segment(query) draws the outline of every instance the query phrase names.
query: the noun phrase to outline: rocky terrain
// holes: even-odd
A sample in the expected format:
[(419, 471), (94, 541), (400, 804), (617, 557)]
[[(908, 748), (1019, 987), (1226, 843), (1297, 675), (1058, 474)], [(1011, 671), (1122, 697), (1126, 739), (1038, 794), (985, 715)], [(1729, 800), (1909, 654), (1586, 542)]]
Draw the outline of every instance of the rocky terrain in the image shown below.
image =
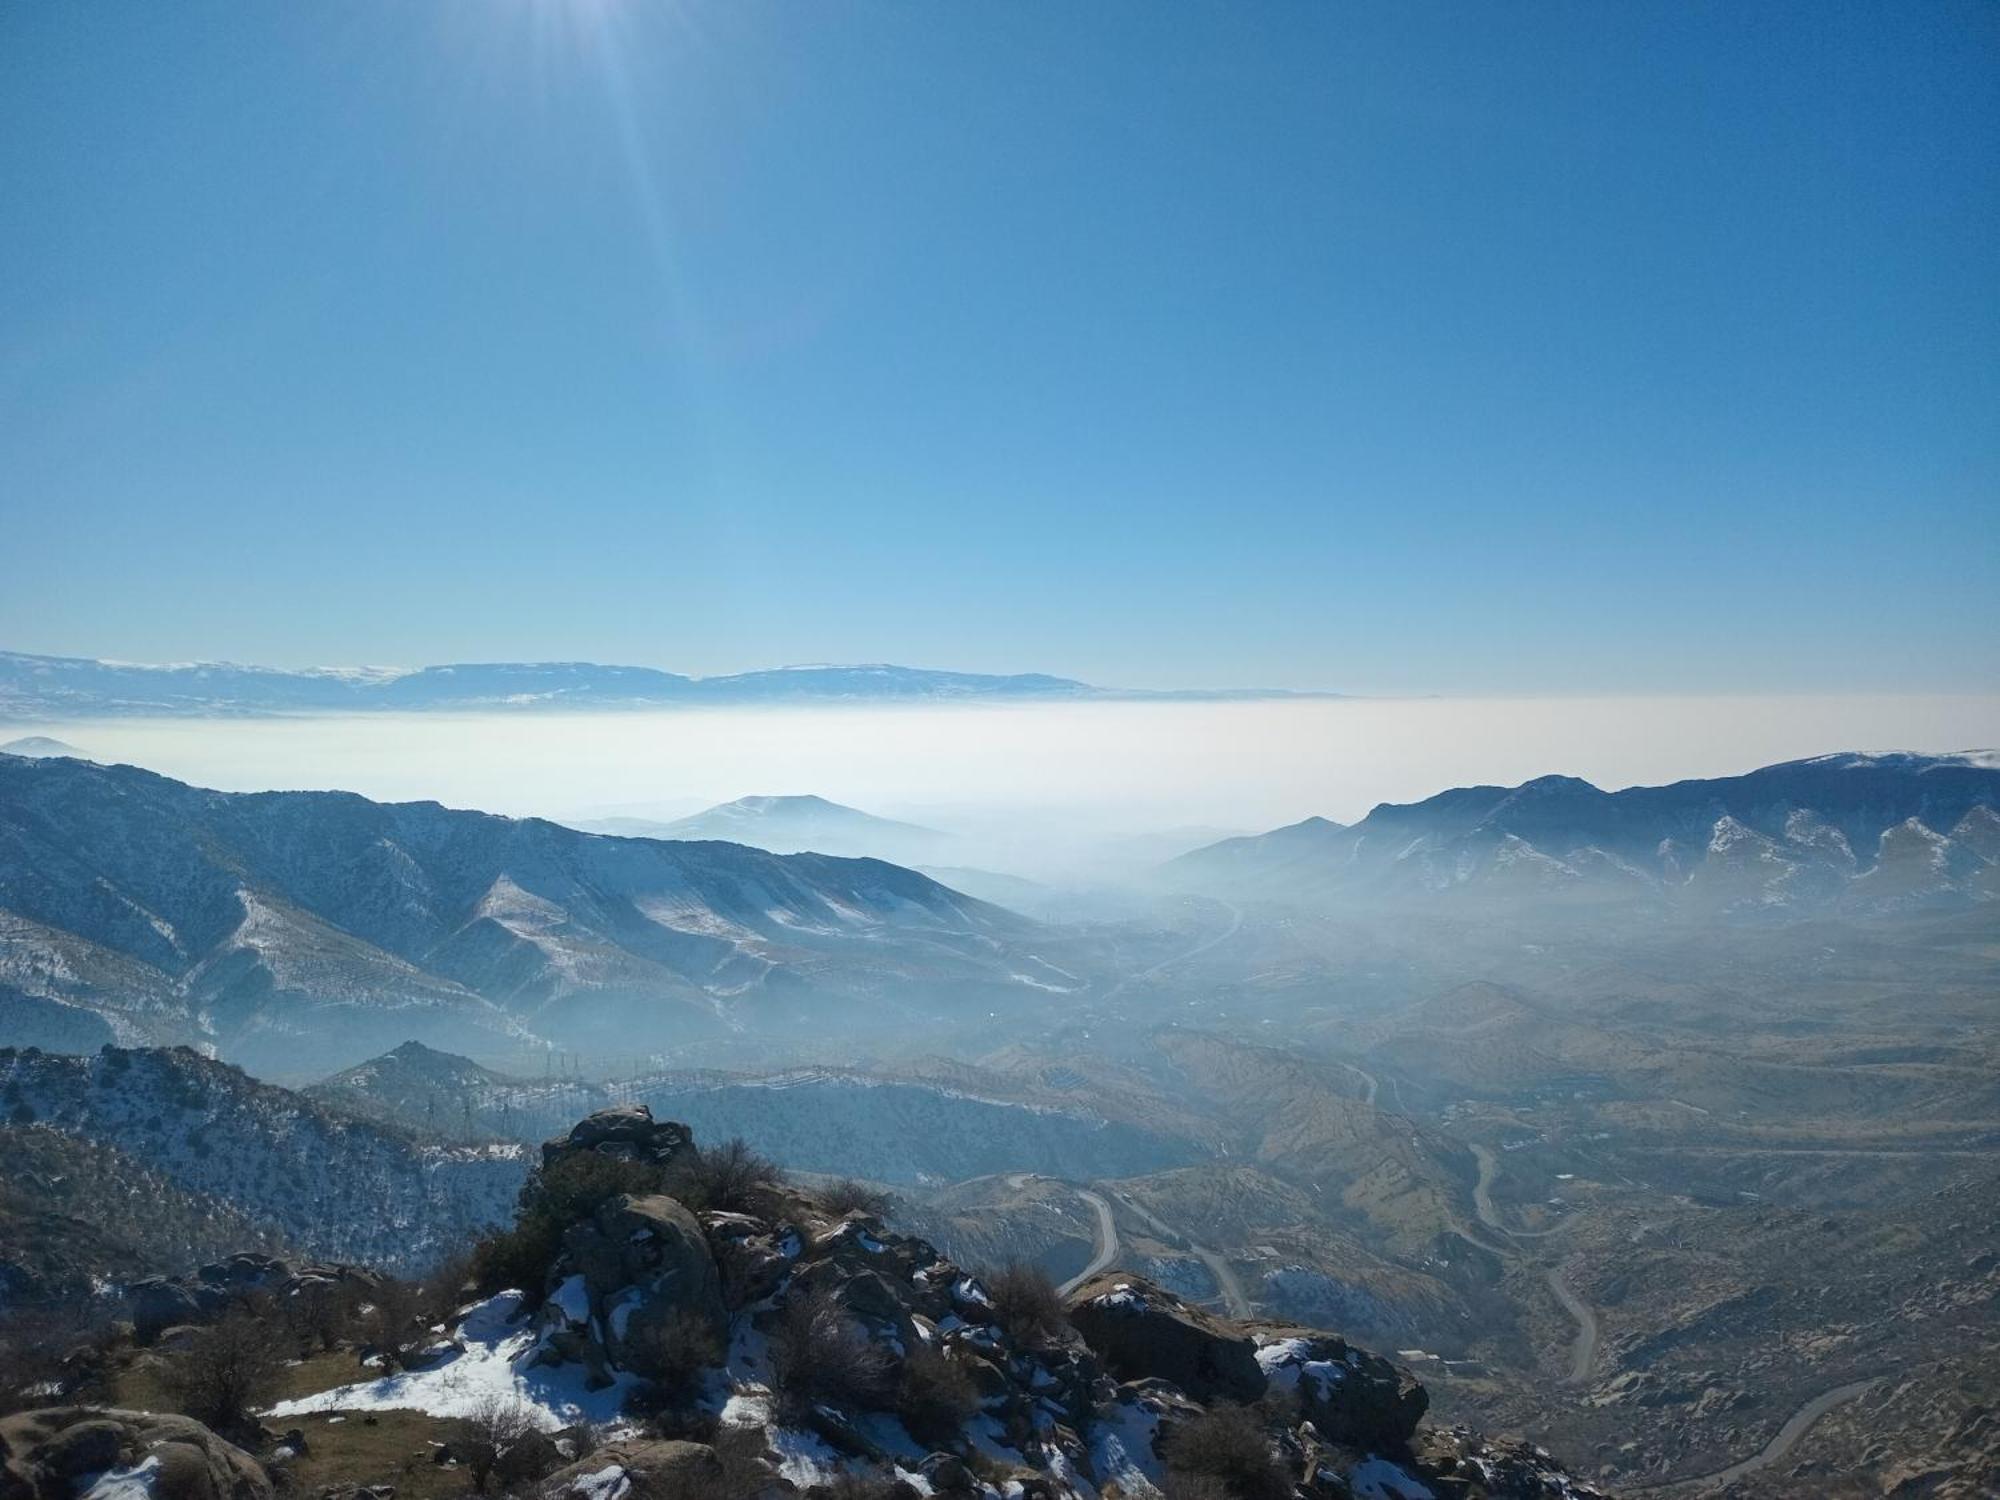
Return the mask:
[(1047, 997), (1064, 982), (1037, 951), (1037, 925), (894, 865), (813, 855), (776, 856), (735, 844), (624, 839), (425, 804), (386, 805), (336, 793), (221, 794), (132, 769), (72, 760), (0, 757), (0, 981), (46, 1027), (59, 1007), (94, 1013), (120, 1042), (201, 1042), (279, 1078), (298, 1074), (308, 1049), (315, 1063), (358, 1061), (414, 1036), (495, 1052), (552, 1036), (629, 1052), (749, 1025), (776, 1027), (830, 1005), (855, 1035), (921, 1008), (956, 1009)]
[(1118, 1105), (1123, 1101), (1101, 1093), (1088, 1098), (1025, 1087), (1020, 1079), (990, 1070), (933, 1063), (928, 1069), (906, 1063), (890, 1073), (818, 1067), (760, 1074), (685, 1071), (644, 1075), (612, 1083), (514, 1078), (414, 1042), (308, 1087), (307, 1095), (423, 1133), (533, 1141), (582, 1109), (627, 1102), (642, 1103), (713, 1138), (743, 1137), (791, 1169), (904, 1184), (954, 1182), (987, 1173), (1020, 1170), (1066, 1176), (1131, 1175), (1200, 1159), (1208, 1142)]
[[(1426, 1423), (1427, 1392), (1408, 1371), (1323, 1329), (1220, 1318), (1140, 1277), (1100, 1274), (1059, 1300), (1047, 1283), (1014, 1269), (985, 1277), (823, 1195), (785, 1185), (769, 1169), (633, 1106), (593, 1114), (547, 1145), (514, 1227), (486, 1241), (472, 1260), (470, 1294), (431, 1344), (397, 1329), (353, 1346), (332, 1325), (312, 1329), (322, 1355), (294, 1363), (282, 1400), (209, 1409), (225, 1436), (184, 1418), (116, 1406), (48, 1405), (0, 1423), (0, 1494), (79, 1499), (132, 1492), (169, 1500), (253, 1500), (339, 1472), (344, 1496), (410, 1488), (434, 1495), (444, 1474), (544, 1497), (901, 1495), (1090, 1497), (1201, 1493), (1322, 1500), (1596, 1496), (1541, 1449)], [(287, 1303), (348, 1278), (378, 1303), (394, 1300), (385, 1282), (339, 1267), (302, 1269), (243, 1255), (181, 1283), (148, 1282), (134, 1293), (138, 1350), (100, 1349), (90, 1379), (116, 1392), (161, 1380), (172, 1391), (251, 1317), (282, 1345)], [(426, 1454), (422, 1467), (370, 1458), (385, 1427)], [(79, 1377), (59, 1374), (48, 1394), (61, 1395)]]

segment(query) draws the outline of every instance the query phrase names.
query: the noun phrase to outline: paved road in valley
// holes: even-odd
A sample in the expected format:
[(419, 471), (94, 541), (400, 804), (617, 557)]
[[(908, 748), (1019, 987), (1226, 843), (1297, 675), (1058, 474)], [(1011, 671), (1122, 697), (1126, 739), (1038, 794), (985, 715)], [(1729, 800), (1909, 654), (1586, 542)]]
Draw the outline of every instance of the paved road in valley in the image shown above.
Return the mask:
[(1194, 958), (1212, 949), (1235, 935), (1241, 929), (1243, 917), (1239, 908), (1216, 899), (1215, 904), (1223, 907), (1229, 914), (1229, 922), (1225, 928), (1180, 953), (1172, 955), (1138, 972), (1119, 979), (1102, 998), (1108, 1000), (1123, 992), (1130, 984), (1152, 978), (1166, 969)]
[[(1110, 1203), (1099, 1193), (1071, 1183), (1063, 1183), (1091, 1206), (1096, 1218), (1095, 1242), (1092, 1258), (1081, 1271), (1058, 1287), (1058, 1291), (1065, 1296), (1086, 1281), (1109, 1267), (1119, 1255), (1122, 1246)], [(1023, 1190), (1029, 1181), (1041, 1178), (1041, 1174), (1022, 1172), (1008, 1175), (1005, 1180), (1015, 1191)]]
[(1118, 1201), (1167, 1243), (1184, 1247), (1207, 1267), (1217, 1284), (1226, 1313), (1233, 1319), (1246, 1320), (1255, 1316), (1253, 1307), (1234, 1270), (1222, 1256), (1175, 1230), (1120, 1192)]
[[(1571, 1289), (1554, 1267), (1544, 1268), (1544, 1280), (1557, 1300), (1578, 1327), (1571, 1344), (1570, 1383), (1581, 1385), (1588, 1383), (1595, 1365), (1601, 1335), (1594, 1310)], [(1470, 1144), (1479, 1169), (1473, 1195), (1476, 1214), (1483, 1225), (1514, 1241), (1535, 1239), (1561, 1232), (1567, 1223), (1542, 1231), (1526, 1231), (1512, 1228), (1502, 1220), (1490, 1196), (1490, 1189), (1499, 1172), (1498, 1156), (1487, 1146)]]
[(1558, 1270), (1549, 1267), (1544, 1273), (1545, 1279), (1552, 1292), (1579, 1327), (1571, 1346), (1571, 1369), (1568, 1377), (1571, 1383), (1581, 1385), (1589, 1381), (1595, 1363), (1599, 1339), (1599, 1327), (1593, 1309), (1573, 1292), (1563, 1280)]
[(1363, 1079), (1365, 1086), (1365, 1093), (1363, 1102), (1370, 1106), (1375, 1106), (1379, 1089), (1378, 1081), (1373, 1074), (1354, 1064), (1341, 1061), (1337, 1065)]
[(1803, 1404), (1760, 1453), (1726, 1468), (1707, 1474), (1659, 1485), (1626, 1488), (1627, 1493), (1669, 1494), (1694, 1491), (1699, 1488), (1723, 1489), (1738, 1479), (1783, 1460), (1822, 1416), (1835, 1407), (1868, 1391), (1885, 1377), (1876, 1377), (1843, 1385), (1822, 1393)]
[(1058, 1289), (1064, 1296), (1111, 1265), (1120, 1252), (1121, 1244), (1110, 1204), (1104, 1197), (1093, 1191), (1079, 1187), (1074, 1190), (1093, 1208), (1097, 1219), (1097, 1249), (1091, 1260), (1076, 1276), (1065, 1282)]

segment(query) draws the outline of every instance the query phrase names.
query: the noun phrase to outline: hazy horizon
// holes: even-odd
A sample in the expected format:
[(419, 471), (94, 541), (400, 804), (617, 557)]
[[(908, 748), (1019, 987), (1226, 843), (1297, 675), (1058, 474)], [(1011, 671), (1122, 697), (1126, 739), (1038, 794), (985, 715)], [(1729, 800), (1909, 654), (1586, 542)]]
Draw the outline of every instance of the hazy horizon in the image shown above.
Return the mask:
[(1460, 784), (1512, 784), (1544, 774), (1577, 775), (1607, 789), (1745, 772), (1774, 762), (1839, 751), (1947, 752), (2000, 745), (2000, 695), (1656, 696), (1579, 698), (1453, 698), (1220, 703), (1074, 703), (827, 706), (567, 712), (445, 713), (233, 718), (114, 718), (0, 725), (0, 738), (42, 733), (74, 744), (93, 759), (129, 761), (183, 780), (224, 790), (343, 789), (381, 800), (426, 800), (518, 816), (577, 820), (620, 814), (669, 817), (746, 795), (812, 793), (881, 814), (982, 836), (990, 818), (1040, 820), (1066, 834), (1157, 831), (1185, 827), (1261, 830), (1315, 814), (1349, 822), (1380, 802), (1410, 802)]

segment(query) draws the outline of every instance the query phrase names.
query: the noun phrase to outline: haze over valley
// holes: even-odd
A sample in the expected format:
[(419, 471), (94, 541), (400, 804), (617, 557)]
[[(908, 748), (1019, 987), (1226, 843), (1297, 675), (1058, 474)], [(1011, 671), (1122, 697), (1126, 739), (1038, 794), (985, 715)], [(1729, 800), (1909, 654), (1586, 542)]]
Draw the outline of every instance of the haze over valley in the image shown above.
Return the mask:
[(1204, 5), (725, 0), (342, 0), (337, 4), (0, 5), (0, 1500), (1997, 1500), (2000, 1471), (2000, 13), (1992, 4)]

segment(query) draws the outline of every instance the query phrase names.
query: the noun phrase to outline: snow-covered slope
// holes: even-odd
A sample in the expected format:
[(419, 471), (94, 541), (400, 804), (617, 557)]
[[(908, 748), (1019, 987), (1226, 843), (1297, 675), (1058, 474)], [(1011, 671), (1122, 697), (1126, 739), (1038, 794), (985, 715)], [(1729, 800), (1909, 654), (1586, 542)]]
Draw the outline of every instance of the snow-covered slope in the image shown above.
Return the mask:
[(519, 1145), (433, 1146), (406, 1132), (359, 1120), (184, 1049), (105, 1050), (89, 1056), (67, 1056), (0, 1048), (0, 1097), (13, 1124), (45, 1127), (108, 1146), (186, 1192), (217, 1200), (246, 1221), (268, 1227), (276, 1237), (313, 1255), (414, 1272), (465, 1246), (473, 1234), (508, 1217), (530, 1162)]
[(1995, 862), (2000, 856), (2000, 762), (1991, 751), (1941, 755), (1843, 753), (1771, 766), (1744, 775), (1606, 792), (1576, 777), (1546, 776), (1515, 787), (1460, 787), (1411, 805), (1384, 804), (1350, 827), (1318, 819), (1197, 850), (1166, 866), (1170, 878), (1196, 888), (1241, 890), (1270, 896), (1416, 896), (1449, 892), (1496, 898), (1561, 896), (1596, 901), (1646, 897), (1709, 912), (1774, 912), (1827, 909), (1886, 911), (1977, 903), (1996, 895)]
[(1130, 1176), (1188, 1163), (1203, 1154), (1195, 1142), (1095, 1114), (1085, 1105), (1064, 1109), (925, 1080), (834, 1069), (804, 1069), (760, 1076), (713, 1073), (662, 1075), (608, 1084), (509, 1078), (457, 1057), (412, 1043), (314, 1085), (304, 1092), (348, 1111), (420, 1129), (536, 1142), (565, 1127), (582, 1111), (633, 1101), (687, 1124), (706, 1140), (741, 1138), (789, 1169), (897, 1182), (952, 1181), (1005, 1171), (1027, 1171), (1080, 1178)]
[(893, 864), (810, 855), (780, 856), (733, 844), (616, 838), (423, 803), (382, 805), (345, 793), (228, 794), (197, 789), (132, 767), (0, 758), (0, 985), (38, 1001), (82, 1005), (102, 1013), (119, 1040), (209, 1042), (268, 1076), (292, 1077), (359, 1060), (410, 1038), (500, 1052), (529, 1034), (624, 1050), (669, 1040), (800, 1005), (892, 1006), (908, 996), (990, 1000), (1019, 992), (1009, 952), (1035, 925)]

